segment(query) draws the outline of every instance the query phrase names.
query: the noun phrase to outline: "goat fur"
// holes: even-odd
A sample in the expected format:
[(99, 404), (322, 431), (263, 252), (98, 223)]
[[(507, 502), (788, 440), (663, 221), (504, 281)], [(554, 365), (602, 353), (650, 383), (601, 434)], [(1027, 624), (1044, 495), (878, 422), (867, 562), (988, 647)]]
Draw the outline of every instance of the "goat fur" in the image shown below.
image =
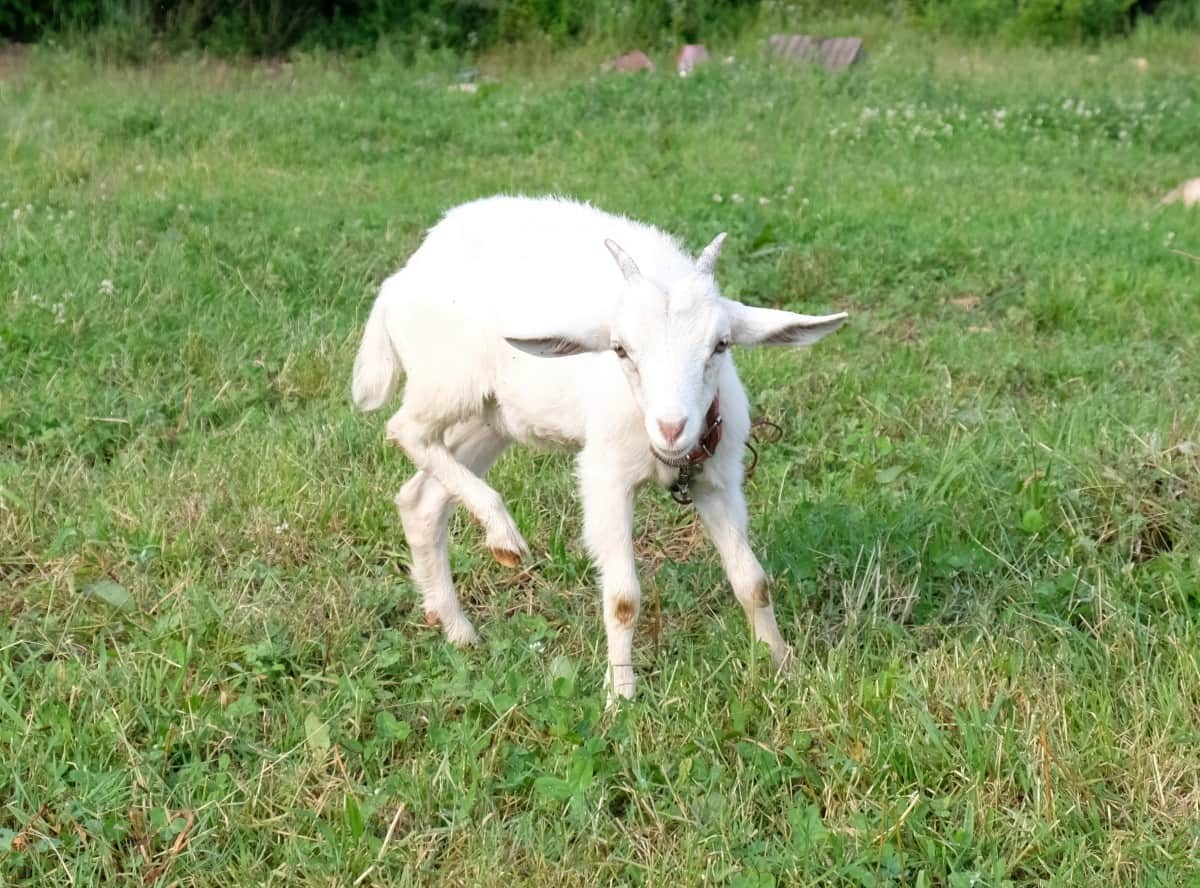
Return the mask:
[(361, 410), (379, 409), (394, 396), (402, 373), (406, 378), (402, 404), (386, 425), (386, 436), (406, 452), (418, 469), (395, 497), (412, 555), (412, 576), (423, 595), (426, 618), (456, 644), (474, 643), (478, 634), (458, 602), (449, 569), (447, 525), (455, 500), (482, 524), (491, 553), (503, 564), (516, 567), (530, 552), (501, 497), (483, 478), (509, 443), (575, 448), (584, 514), (584, 539), (599, 571), (608, 648), (609, 699), (634, 693), (631, 647), (641, 599), (632, 543), (634, 492), (647, 480), (669, 487), (704, 431), (704, 416), (717, 393), (724, 424), (723, 442), (692, 483), (692, 498), (757, 639), (765, 641), (779, 663), (790, 655), (777, 627), (765, 573), (748, 545), (741, 456), (750, 428), (748, 401), (727, 347), (752, 344), (808, 345), (842, 325), (845, 313), (816, 317), (747, 306), (721, 297), (712, 273), (725, 235), (720, 235), (694, 260), (674, 238), (651, 226), (566, 199), (504, 196), (467, 203), (446, 213), (403, 268), (385, 281), (370, 313), (353, 369), (352, 398)]

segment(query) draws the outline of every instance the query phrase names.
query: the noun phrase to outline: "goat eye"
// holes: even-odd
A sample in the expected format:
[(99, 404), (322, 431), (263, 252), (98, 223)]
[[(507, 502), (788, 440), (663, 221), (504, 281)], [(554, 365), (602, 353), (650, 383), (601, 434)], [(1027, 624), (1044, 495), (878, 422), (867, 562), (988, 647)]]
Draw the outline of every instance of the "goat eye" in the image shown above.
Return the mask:
[(729, 344), (728, 340), (722, 340), (718, 341), (714, 348), (714, 354), (718, 354), (727, 351)]
[(616, 344), (612, 346), (613, 350), (620, 359), (624, 359), (628, 358), (628, 354), (626, 350), (621, 344)]

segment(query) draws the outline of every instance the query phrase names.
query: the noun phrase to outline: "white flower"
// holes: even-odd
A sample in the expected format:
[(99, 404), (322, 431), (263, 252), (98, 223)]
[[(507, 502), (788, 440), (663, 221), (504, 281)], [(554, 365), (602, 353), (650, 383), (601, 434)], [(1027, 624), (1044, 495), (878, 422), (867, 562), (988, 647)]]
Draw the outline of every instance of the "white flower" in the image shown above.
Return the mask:
[(740, 204), (744, 202), (744, 198), (738, 193), (733, 193), (731, 196), (731, 201), (736, 204)]
[(770, 199), (764, 196), (760, 196), (758, 199), (759, 206), (764, 206), (770, 203)]
[(143, 173), (145, 170), (145, 166), (139, 163), (135, 167), (135, 172), (139, 173)]
[(723, 196), (719, 193), (713, 193), (712, 198), (715, 203), (719, 203), (723, 202)]
[(114, 286), (112, 280), (108, 279), (105, 279), (100, 282), (99, 290), (102, 295), (111, 296), (114, 292)]
[(287, 521), (282, 521), (281, 523), (275, 526), (274, 530), (275, 534), (279, 535), (288, 530), (289, 526)]

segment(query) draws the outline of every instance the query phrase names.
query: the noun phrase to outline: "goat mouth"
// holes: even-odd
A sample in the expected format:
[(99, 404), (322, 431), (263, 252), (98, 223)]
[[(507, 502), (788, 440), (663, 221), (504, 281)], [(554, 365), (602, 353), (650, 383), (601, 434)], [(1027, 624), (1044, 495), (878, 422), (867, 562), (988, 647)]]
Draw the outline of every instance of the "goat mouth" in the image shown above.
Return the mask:
[(690, 455), (691, 450), (679, 451), (673, 454), (669, 454), (652, 447), (651, 452), (657, 460), (668, 466), (675, 468), (681, 468), (691, 463)]

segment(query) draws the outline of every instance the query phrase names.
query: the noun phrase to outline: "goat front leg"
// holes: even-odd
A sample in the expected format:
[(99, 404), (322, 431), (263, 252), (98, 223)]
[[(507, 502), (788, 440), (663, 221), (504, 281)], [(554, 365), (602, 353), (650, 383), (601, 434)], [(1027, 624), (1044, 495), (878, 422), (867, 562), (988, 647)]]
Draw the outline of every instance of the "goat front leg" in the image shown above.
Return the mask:
[(605, 461), (605, 453), (590, 453), (586, 447), (580, 454), (578, 465), (584, 513), (584, 540), (600, 575), (608, 664), (605, 684), (608, 691), (608, 704), (612, 705), (618, 697), (632, 698), (635, 688), (635, 677), (632, 665), (632, 645), (641, 596), (633, 548), (633, 486)]
[(779, 632), (765, 572), (750, 547), (747, 534), (747, 510), (741, 486), (742, 472), (740, 463), (733, 462), (722, 472), (717, 465), (709, 466), (693, 488), (693, 499), (702, 522), (720, 557), (737, 599), (746, 613), (754, 639), (766, 642), (777, 665), (782, 665), (791, 657), (791, 651)]
[(498, 492), (459, 461), (443, 440), (444, 427), (432, 427), (409, 414), (406, 403), (387, 423), (387, 437), (399, 444), (418, 468), (434, 478), (484, 527), (486, 543), (495, 559), (507, 567), (516, 567), (529, 553), (528, 547)]

